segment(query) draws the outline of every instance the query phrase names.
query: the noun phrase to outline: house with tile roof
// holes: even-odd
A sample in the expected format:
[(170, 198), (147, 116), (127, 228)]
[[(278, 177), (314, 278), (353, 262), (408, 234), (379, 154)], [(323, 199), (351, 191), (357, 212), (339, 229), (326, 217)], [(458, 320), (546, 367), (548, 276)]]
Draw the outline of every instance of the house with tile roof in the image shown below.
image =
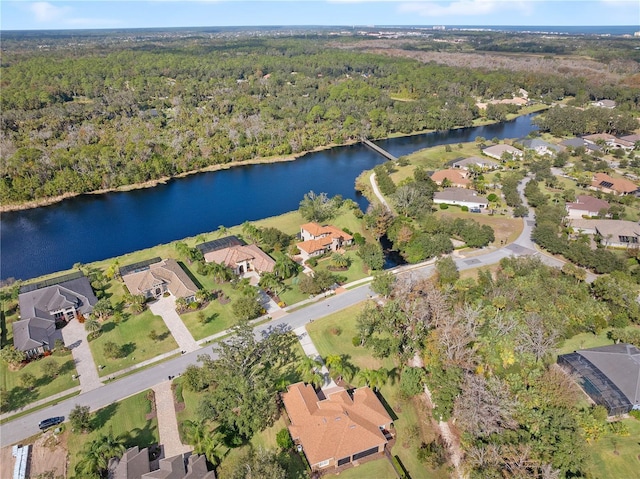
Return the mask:
[(505, 153), (511, 154), (514, 159), (521, 158), (523, 157), (524, 153), (520, 150), (510, 145), (504, 144), (498, 144), (486, 148), (482, 150), (483, 154), (496, 159), (501, 160)]
[(320, 225), (314, 222), (312, 222), (301, 225), (300, 237), (302, 241), (297, 243), (296, 245), (300, 251), (300, 255), (304, 261), (315, 256), (319, 256), (332, 251), (337, 251), (342, 248), (352, 244), (353, 237), (340, 229), (330, 225)]
[(122, 278), (129, 291), (132, 295), (143, 295), (146, 299), (154, 298), (158, 298), (167, 292), (171, 293), (175, 298), (183, 298), (188, 302), (195, 301), (195, 295), (198, 289), (194, 282), (174, 259), (169, 258), (158, 262), (146, 265), (131, 272), (123, 274)]
[(356, 463), (360, 459), (384, 452), (387, 442), (391, 437), (392, 419), (374, 392), (367, 386), (350, 391), (339, 389), (322, 399), (318, 397), (313, 387), (300, 382), (288, 387), (282, 398), (290, 422), (289, 431), (295, 443), (300, 446), (313, 470), (323, 470)]
[(441, 186), (446, 179), (449, 182), (451, 186), (458, 188), (466, 188), (471, 185), (471, 181), (468, 177), (468, 173), (466, 170), (454, 169), (445, 169), (434, 172), (431, 176), (431, 178), (437, 185)]
[(196, 248), (201, 251), (206, 262), (213, 262), (223, 264), (232, 269), (234, 273), (240, 276), (250, 271), (254, 271), (260, 274), (273, 271), (276, 261), (254, 244), (248, 245), (245, 242), (234, 236), (230, 236), (224, 238), (196, 245)]
[(13, 342), (15, 348), (26, 353), (28, 357), (36, 357), (54, 348), (55, 340), (62, 340), (60, 328), (73, 319), (90, 314), (98, 301), (87, 278), (80, 273), (73, 279), (68, 280), (64, 277), (52, 279), (43, 284), (27, 285), (22, 288), (18, 298), (19, 302), (20, 319), (12, 324), (13, 330)]
[(606, 407), (609, 415), (618, 415), (627, 413), (632, 410), (640, 410), (640, 349), (630, 344), (620, 343), (605, 346), (575, 351), (571, 353), (558, 356), (557, 362), (566, 371), (576, 378), (583, 390), (595, 403)]
[(588, 195), (578, 195), (575, 201), (566, 204), (567, 216), (571, 219), (576, 219), (581, 218), (584, 216), (590, 216), (588, 217), (599, 216), (604, 210), (604, 212), (608, 211), (610, 206), (608, 202)]
[(603, 173), (596, 173), (594, 176), (589, 189), (601, 191), (604, 193), (609, 193), (621, 196), (633, 194), (637, 193), (639, 188), (636, 184), (629, 180), (624, 178), (615, 178)]

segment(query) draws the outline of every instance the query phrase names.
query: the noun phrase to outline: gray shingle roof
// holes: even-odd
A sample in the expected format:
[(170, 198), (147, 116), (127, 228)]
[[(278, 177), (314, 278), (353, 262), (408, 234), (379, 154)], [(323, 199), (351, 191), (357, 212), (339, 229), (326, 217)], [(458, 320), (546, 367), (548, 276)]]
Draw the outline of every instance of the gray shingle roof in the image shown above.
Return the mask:
[(98, 301), (87, 278), (83, 277), (51, 286), (19, 294), (19, 305), (21, 318), (39, 317), (45, 319), (54, 319), (51, 315), (51, 313), (64, 307), (68, 307), (72, 305), (81, 313), (85, 315), (91, 312), (94, 306)]
[(53, 348), (55, 341), (59, 339), (62, 340), (62, 336), (61, 331), (56, 329), (54, 321), (40, 318), (33, 317), (27, 319), (16, 321), (12, 324), (13, 332), (13, 339), (14, 347), (21, 351), (27, 351), (38, 348), (44, 345), (48, 345)]

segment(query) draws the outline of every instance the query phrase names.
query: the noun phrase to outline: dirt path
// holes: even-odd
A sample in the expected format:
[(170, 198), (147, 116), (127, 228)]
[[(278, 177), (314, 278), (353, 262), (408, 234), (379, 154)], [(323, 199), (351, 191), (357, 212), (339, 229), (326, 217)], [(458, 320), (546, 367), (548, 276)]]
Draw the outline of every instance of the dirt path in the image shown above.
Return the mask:
[[(452, 432), (448, 422), (440, 421), (437, 424), (438, 431), (447, 446), (451, 461), (455, 468), (457, 479), (465, 479), (466, 476), (461, 468), (461, 464), (463, 455), (459, 440)], [(424, 367), (424, 362), (417, 352), (409, 362), (409, 366), (416, 367)], [(424, 387), (424, 393), (429, 407), (433, 408), (434, 404), (431, 393), (426, 384)]]

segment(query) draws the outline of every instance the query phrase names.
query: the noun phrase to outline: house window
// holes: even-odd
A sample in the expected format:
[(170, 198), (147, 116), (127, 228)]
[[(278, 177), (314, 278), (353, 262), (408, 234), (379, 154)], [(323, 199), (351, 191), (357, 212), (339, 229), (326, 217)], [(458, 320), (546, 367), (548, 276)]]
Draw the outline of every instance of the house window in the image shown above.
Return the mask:
[(328, 466), (330, 462), (330, 460), (326, 460), (317, 464), (318, 469), (319, 468), (323, 468)]
[(349, 463), (351, 458), (350, 459), (350, 456), (343, 458), (338, 460), (337, 465), (340, 466), (344, 465)]

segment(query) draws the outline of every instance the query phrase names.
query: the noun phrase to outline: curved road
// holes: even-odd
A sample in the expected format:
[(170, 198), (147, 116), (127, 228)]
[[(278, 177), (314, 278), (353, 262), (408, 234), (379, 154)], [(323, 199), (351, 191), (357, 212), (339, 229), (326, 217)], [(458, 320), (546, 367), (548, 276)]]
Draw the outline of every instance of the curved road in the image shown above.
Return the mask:
[[(88, 406), (93, 411), (150, 388), (166, 380), (168, 376), (179, 375), (189, 364), (197, 364), (198, 355), (203, 354), (213, 355), (212, 346), (206, 346), (199, 349), (114, 381), (92, 390), (6, 423), (0, 428), (0, 445), (4, 446), (16, 443), (38, 433), (38, 423), (43, 419), (54, 416), (68, 416), (72, 408), (77, 404)], [(256, 327), (256, 336), (260, 336), (274, 326), (285, 325), (293, 329), (303, 326), (312, 321), (334, 313), (365, 300), (373, 294), (368, 285), (363, 285), (288, 314), (282, 318)], [(502, 248), (469, 258), (454, 258), (459, 270), (475, 268), (492, 265), (509, 256), (521, 256), (536, 255), (548, 266), (561, 267), (564, 263), (557, 259), (538, 252), (531, 240), (531, 233), (536, 220), (532, 213), (524, 219), (524, 229), (516, 241)], [(432, 264), (415, 265), (398, 268), (398, 274), (409, 270), (413, 275), (426, 276), (433, 274), (434, 268)], [(519, 185), (519, 190), (524, 202), (523, 190), (528, 178)]]

